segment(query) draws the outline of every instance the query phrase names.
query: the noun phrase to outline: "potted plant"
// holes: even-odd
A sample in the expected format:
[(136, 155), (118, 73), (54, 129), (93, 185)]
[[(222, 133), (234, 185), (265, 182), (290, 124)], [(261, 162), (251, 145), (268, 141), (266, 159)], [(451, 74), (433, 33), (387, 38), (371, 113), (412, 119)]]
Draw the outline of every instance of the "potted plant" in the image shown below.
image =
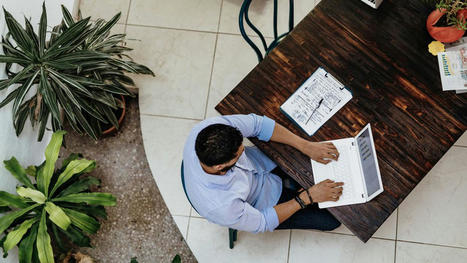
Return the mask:
[(454, 42), (461, 39), (467, 29), (467, 2), (464, 0), (426, 0), (429, 4), (433, 4), (437, 7), (427, 18), (426, 26), (429, 33), (433, 38), (441, 42), (448, 43)]
[(64, 131), (58, 131), (53, 134), (45, 152), (45, 160), (40, 166), (31, 166), (24, 169), (14, 157), (4, 162), (6, 168), (22, 185), (17, 187), (17, 196), (4, 191), (0, 191), (0, 209), (7, 212), (0, 220), (0, 235), (5, 234), (0, 243), (6, 257), (9, 250), (18, 245), (19, 250), (19, 263), (26, 263), (35, 262), (46, 263), (54, 262), (54, 255), (52, 247), (52, 241), (56, 247), (65, 249), (65, 241), (67, 240), (81, 247), (90, 247), (90, 240), (87, 234), (95, 234), (100, 227), (97, 217), (106, 218), (105, 206), (112, 206), (116, 205), (116, 198), (110, 193), (90, 192), (89, 186), (100, 184), (99, 180), (93, 177), (82, 176), (96, 168), (96, 161), (84, 159), (78, 154), (72, 154), (63, 161), (61, 168), (55, 170), (55, 165), (63, 139)]
[[(124, 96), (133, 96), (128, 87), (134, 85), (133, 80), (124, 73), (145, 74), (155, 75), (150, 69), (131, 60), (126, 53), (132, 49), (123, 46), (124, 34), (110, 35), (110, 31), (120, 18), (120, 13), (107, 22), (100, 19), (92, 23), (89, 17), (75, 22), (67, 9), (62, 5), (63, 21), (52, 29), (49, 38), (47, 32), (47, 15), (44, 4), (37, 34), (29, 21), (25, 18), (25, 29), (16, 21), (8, 11), (4, 10), (6, 23), (9, 31), (2, 39), (2, 43), (4, 55), (0, 55), (0, 63), (5, 63), (8, 78), (0, 81), (0, 90), (16, 86), (0, 104), (0, 108), (12, 102), (13, 124), (17, 135), (20, 134), (28, 117), (33, 125), (39, 124), (38, 140), (42, 139), (49, 118), (54, 132), (63, 129), (65, 120), (77, 133), (84, 133), (96, 139), (108, 128), (113, 127), (118, 128), (124, 112)], [(29, 98), (28, 93), (33, 94)], [(118, 110), (120, 115), (116, 116)]]

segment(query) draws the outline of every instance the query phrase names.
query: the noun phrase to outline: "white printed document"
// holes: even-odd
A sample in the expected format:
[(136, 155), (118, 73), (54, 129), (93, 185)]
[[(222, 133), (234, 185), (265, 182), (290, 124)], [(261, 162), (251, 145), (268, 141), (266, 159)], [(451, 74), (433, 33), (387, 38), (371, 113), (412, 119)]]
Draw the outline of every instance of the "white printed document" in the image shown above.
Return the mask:
[(467, 92), (467, 37), (464, 38), (446, 48), (446, 52), (442, 52), (438, 53), (438, 61), (439, 65), (442, 84), (443, 91), (455, 90), (458, 93), (462, 93)]
[(340, 82), (322, 68), (320, 67), (292, 94), (280, 108), (283, 113), (285, 114), (310, 136), (312, 135), (328, 120), (352, 98), (351, 92)]

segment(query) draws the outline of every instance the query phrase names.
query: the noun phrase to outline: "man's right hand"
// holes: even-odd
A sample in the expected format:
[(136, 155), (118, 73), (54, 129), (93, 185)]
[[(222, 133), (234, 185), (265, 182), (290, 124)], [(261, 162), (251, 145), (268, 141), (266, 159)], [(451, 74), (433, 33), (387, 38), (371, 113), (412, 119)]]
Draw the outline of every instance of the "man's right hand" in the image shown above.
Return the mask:
[[(342, 182), (335, 182), (329, 179), (327, 179), (309, 188), (308, 190), (314, 202), (318, 203), (328, 201), (338, 201), (342, 194), (343, 188), (341, 187), (345, 184)], [(311, 204), (307, 193), (303, 192), (300, 194), (300, 198), (305, 201), (306, 205)]]

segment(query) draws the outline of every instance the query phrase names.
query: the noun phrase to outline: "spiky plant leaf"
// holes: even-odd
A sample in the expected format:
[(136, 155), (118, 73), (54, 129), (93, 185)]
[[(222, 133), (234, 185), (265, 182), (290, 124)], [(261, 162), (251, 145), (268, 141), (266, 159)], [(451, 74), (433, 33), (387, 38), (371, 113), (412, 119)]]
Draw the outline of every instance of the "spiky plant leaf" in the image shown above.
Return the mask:
[(72, 194), (78, 193), (83, 191), (88, 190), (91, 185), (100, 185), (100, 180), (96, 178), (90, 176), (88, 177), (82, 178), (66, 188), (57, 195), (57, 197), (66, 196)]

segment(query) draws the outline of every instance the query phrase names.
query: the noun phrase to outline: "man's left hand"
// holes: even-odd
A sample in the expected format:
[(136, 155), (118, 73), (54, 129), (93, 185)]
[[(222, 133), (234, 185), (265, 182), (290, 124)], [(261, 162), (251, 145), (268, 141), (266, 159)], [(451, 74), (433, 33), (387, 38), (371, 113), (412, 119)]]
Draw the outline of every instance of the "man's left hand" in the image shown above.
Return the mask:
[(303, 147), (302, 152), (314, 160), (321, 163), (326, 164), (333, 160), (337, 161), (339, 156), (339, 153), (333, 143), (329, 142), (325, 143), (310, 142), (306, 142), (308, 143)]

